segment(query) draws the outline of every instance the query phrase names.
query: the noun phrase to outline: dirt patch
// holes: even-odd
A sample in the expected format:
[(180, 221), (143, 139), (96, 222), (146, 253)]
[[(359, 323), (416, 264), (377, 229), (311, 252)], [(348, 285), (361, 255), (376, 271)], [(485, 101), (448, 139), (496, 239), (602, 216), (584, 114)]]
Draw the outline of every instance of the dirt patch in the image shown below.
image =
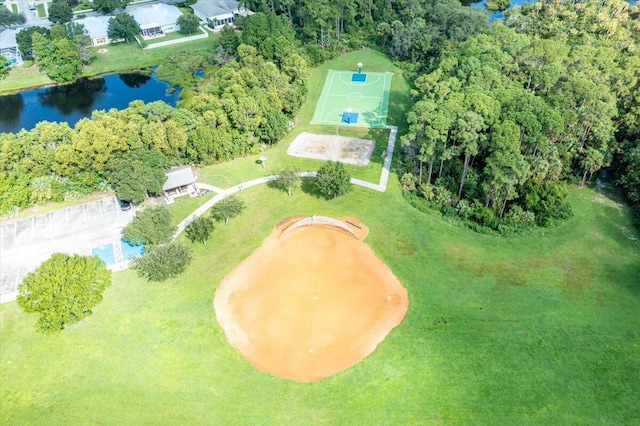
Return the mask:
[(373, 352), (376, 347), (405, 316), (408, 306), (407, 292), (393, 273), (362, 240), (368, 234), (368, 228), (355, 218), (341, 220), (342, 224), (349, 226), (352, 232), (320, 220), (305, 226), (293, 226), (303, 218), (293, 218), (281, 222), (259, 248), (233, 270), (221, 283), (216, 292), (214, 303), (217, 318), (231, 344), (255, 367), (264, 372), (300, 382), (311, 382), (320, 380), (354, 365)]
[(362, 139), (333, 135), (320, 135), (302, 132), (294, 140), (289, 147), (287, 153), (292, 156), (315, 159), (337, 161), (362, 166), (367, 166), (375, 147), (375, 141), (367, 139)]

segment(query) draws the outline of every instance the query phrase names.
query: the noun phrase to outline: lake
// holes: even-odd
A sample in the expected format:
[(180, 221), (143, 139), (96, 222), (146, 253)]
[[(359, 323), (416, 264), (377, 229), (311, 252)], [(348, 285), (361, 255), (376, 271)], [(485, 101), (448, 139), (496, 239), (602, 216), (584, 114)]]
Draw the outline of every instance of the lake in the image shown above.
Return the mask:
[(158, 80), (155, 74), (128, 73), (104, 75), (93, 78), (83, 78), (70, 85), (38, 88), (28, 90), (12, 95), (0, 96), (0, 132), (14, 133), (24, 129), (31, 130), (39, 121), (66, 122), (72, 127), (82, 118), (90, 116), (94, 110), (125, 109), (132, 100), (141, 100), (146, 103), (161, 100), (172, 106), (178, 101), (179, 91), (167, 93), (170, 88), (169, 84)]

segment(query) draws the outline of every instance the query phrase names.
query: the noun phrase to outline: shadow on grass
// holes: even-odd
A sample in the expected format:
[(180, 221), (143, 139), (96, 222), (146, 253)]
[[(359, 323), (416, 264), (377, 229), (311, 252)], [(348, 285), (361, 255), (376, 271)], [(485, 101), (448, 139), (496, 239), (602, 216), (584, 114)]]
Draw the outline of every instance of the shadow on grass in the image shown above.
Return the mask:
[(308, 195), (310, 195), (317, 199), (327, 199), (317, 188), (315, 184), (315, 178), (301, 178), (301, 190)]

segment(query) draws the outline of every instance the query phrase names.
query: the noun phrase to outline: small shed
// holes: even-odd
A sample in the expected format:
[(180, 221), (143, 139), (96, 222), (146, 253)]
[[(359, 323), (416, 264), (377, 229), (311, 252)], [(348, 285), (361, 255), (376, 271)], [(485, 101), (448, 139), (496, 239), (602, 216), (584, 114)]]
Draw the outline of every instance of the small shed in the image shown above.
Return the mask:
[(174, 202), (174, 198), (184, 195), (188, 195), (194, 197), (198, 195), (195, 183), (196, 179), (190, 166), (189, 165), (173, 168), (165, 172), (167, 179), (162, 187), (164, 196), (168, 204), (172, 204)]

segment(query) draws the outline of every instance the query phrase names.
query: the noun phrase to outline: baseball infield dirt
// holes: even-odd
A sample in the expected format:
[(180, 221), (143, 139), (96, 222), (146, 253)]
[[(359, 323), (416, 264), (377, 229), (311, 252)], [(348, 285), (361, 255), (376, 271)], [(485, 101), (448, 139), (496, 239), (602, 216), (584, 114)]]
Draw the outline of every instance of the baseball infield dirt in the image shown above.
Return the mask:
[(311, 382), (320, 380), (354, 365), (374, 351), (376, 347), (405, 316), (408, 306), (407, 292), (392, 272), (362, 240), (368, 234), (368, 228), (355, 218), (341, 220), (339, 227), (335, 219), (318, 217), (306, 218), (297, 217), (282, 221), (260, 247), (234, 269), (219, 285), (214, 300), (216, 315), (230, 343), (255, 367), (264, 372), (300, 382)]

